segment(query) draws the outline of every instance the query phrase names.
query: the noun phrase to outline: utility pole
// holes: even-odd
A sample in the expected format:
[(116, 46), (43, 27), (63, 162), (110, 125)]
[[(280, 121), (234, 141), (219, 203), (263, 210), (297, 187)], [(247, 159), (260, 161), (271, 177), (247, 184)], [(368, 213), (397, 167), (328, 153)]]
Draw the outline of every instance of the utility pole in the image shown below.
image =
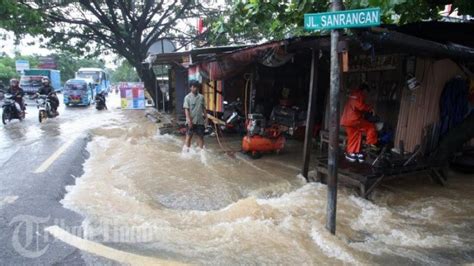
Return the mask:
[[(337, 187), (339, 138), (339, 105), (340, 83), (340, 66), (338, 50), (339, 34), (341, 33), (336, 29), (331, 29), (331, 55), (330, 78), (330, 98), (329, 131), (328, 165), (328, 174), (327, 187), (328, 191), (327, 198), (327, 216), (326, 227), (330, 232), (331, 234), (335, 234), (336, 226)], [(331, 0), (331, 12), (342, 10), (342, 0)]]

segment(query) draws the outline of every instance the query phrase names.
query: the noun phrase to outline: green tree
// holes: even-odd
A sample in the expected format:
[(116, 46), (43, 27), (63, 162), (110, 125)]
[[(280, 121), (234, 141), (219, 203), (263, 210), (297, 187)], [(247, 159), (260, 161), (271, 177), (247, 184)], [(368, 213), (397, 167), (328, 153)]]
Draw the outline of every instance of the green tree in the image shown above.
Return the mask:
[(105, 50), (112, 50), (126, 59), (137, 71), (138, 76), (145, 82), (145, 86), (151, 89), (149, 93), (154, 94), (155, 77), (153, 71), (143, 67), (142, 63), (147, 56), (148, 49), (157, 39), (165, 37), (171, 37), (183, 43), (190, 42), (195, 36), (188, 36), (175, 26), (178, 22), (190, 18), (202, 16), (203, 13), (212, 14), (196, 0), (175, 0), (169, 1), (145, 0), (139, 1), (123, 0), (119, 1), (105, 0), (51, 1), (22, 1), (3, 0), (9, 5), (5, 12), (6, 22), (0, 25), (4, 28), (13, 30), (17, 32), (21, 32), (14, 23), (15, 14), (21, 14), (24, 9), (30, 15), (27, 22), (38, 20), (42, 30), (42, 34), (49, 39), (49, 43), (52, 48), (58, 48), (63, 51), (69, 51), (81, 54), (97, 55)]
[(0, 60), (0, 81), (5, 85), (7, 85), (10, 78), (18, 78), (19, 76), (15, 70), (15, 69), (8, 65), (6, 65), (1, 62), (3, 60)]
[(0, 28), (6, 29), (14, 32), (17, 37), (20, 37), (25, 34), (33, 34), (33, 35), (41, 33), (44, 31), (42, 14), (28, 7), (23, 5), (19, 5), (16, 0), (0, 0)]
[[(263, 1), (257, 0), (229, 0), (228, 3), (230, 7), (224, 15), (212, 23), (212, 29), (210, 38), (212, 42), (217, 44), (240, 43), (250, 41), (256, 42), (265, 39), (280, 39), (288, 37), (314, 34), (303, 31), (303, 18), (305, 13), (326, 12), (329, 8), (330, 0), (291, 0), (287, 1), (273, 0), (267, 0)], [(446, 4), (451, 4), (462, 14), (474, 15), (474, 1), (469, 0), (352, 0), (343, 1), (346, 9), (351, 9), (371, 7), (380, 7), (382, 11), (382, 19), (384, 23), (394, 23), (403, 24), (418, 21), (432, 19), (438, 19), (440, 10), (442, 10)]]
[(35, 67), (37, 64), (37, 59), (35, 59), (35, 56), (24, 56), (18, 55), (14, 57), (10, 57), (7, 55), (0, 57), (0, 80), (2, 80), (5, 85), (7, 85), (10, 79), (13, 78), (19, 78), (20, 74), (16, 72), (16, 66), (15, 62), (16, 60), (21, 59), (28, 60), (30, 63), (30, 67)]
[(118, 68), (114, 71), (113, 72), (111, 76), (111, 81), (114, 82), (126, 82), (124, 81), (133, 82), (138, 82), (139, 78), (135, 69), (127, 62), (129, 61), (124, 60)]

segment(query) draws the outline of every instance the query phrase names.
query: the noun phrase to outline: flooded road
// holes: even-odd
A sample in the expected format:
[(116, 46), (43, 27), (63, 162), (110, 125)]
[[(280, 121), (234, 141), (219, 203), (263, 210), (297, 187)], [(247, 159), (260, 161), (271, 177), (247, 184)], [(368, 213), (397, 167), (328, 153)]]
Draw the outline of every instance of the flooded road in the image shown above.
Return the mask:
[[(58, 109), (60, 115), (54, 119), (49, 119), (44, 123), (40, 124), (38, 120), (38, 111), (34, 100), (26, 99), (27, 107), (25, 121), (13, 120), (6, 126), (0, 124), (0, 165), (9, 159), (12, 154), (20, 147), (26, 147), (32, 144), (47, 140), (52, 140), (56, 142), (70, 140), (88, 134), (88, 130), (105, 125), (112, 124), (120, 121), (120, 114), (117, 112), (100, 112), (96, 110), (94, 106), (88, 106), (68, 107), (64, 106), (62, 99), (62, 94), (58, 94), (61, 103)], [(117, 95), (111, 95), (111, 109), (116, 108), (119, 104), (119, 99)]]
[[(326, 186), (314, 183), (308, 184), (298, 176), (297, 166), (288, 165), (285, 161), (269, 164), (264, 159), (252, 161), (228, 157), (212, 145), (204, 151), (194, 149), (187, 153), (182, 152), (182, 138), (159, 134), (156, 124), (149, 122), (140, 111), (126, 112), (112, 109), (102, 122), (89, 125), (92, 138), (86, 147), (90, 155), (84, 165), (84, 174), (76, 180), (76, 184), (67, 187), (67, 193), (61, 202), (65, 207), (84, 215), (83, 227), (87, 238), (114, 248), (150, 257), (194, 264), (398, 264), (457, 264), (474, 262), (474, 177), (452, 173), (447, 187), (440, 187), (426, 178), (416, 182), (387, 183), (375, 192), (372, 201), (361, 199), (350, 189), (341, 188), (338, 199), (336, 238), (325, 231)], [(68, 130), (74, 133), (74, 121), (68, 129), (60, 128), (61, 133)]]
[[(395, 182), (387, 182), (374, 193), (371, 201), (360, 199), (352, 189), (340, 188), (338, 200), (336, 237), (329, 235), (324, 227), (326, 210), (326, 186), (314, 183), (308, 184), (298, 175), (300, 154), (294, 155), (288, 152), (277, 156), (266, 156), (258, 160), (247, 160), (244, 156), (228, 157), (211, 138), (206, 139), (207, 147), (205, 151), (193, 149), (188, 153), (182, 153), (183, 138), (159, 134), (157, 125), (148, 121), (142, 111), (122, 111), (117, 109), (119, 101), (116, 96), (110, 95), (108, 111), (99, 112), (92, 108), (61, 108), (59, 117), (40, 125), (35, 116), (37, 112), (32, 104), (28, 108), (27, 120), (0, 128), (0, 162), (2, 174), (0, 178), (0, 201), (1, 227), (10, 230), (8, 236), (1, 239), (0, 260), (14, 264), (48, 264), (57, 262), (87, 264), (107, 263), (93, 244), (76, 245), (57, 235), (41, 246), (48, 247), (47, 254), (31, 259), (20, 256), (12, 245), (15, 226), (11, 221), (23, 214), (49, 219), (44, 227), (58, 226), (67, 229), (79, 225), (81, 233), (73, 234), (114, 249), (107, 257), (120, 263), (125, 263), (118, 251), (139, 255), (151, 264), (164, 261), (197, 264), (389, 264), (438, 265), (474, 263), (474, 177), (451, 172), (447, 187), (440, 187), (427, 178), (408, 183), (409, 178)], [(88, 157), (85, 161), (81, 154), (87, 138)], [(57, 158), (44, 166), (57, 153)], [(44, 173), (35, 173), (44, 168)], [(44, 237), (41, 232), (36, 237)]]
[(87, 155), (85, 149), (88, 139), (89, 129), (121, 123), (121, 112), (100, 112), (95, 110), (94, 106), (65, 108), (62, 104), (59, 110), (60, 116), (40, 124), (38, 120), (38, 111), (33, 101), (28, 101), (26, 120), (22, 122), (15, 120), (6, 125), (0, 125), (0, 259), (1, 265), (55, 265), (72, 264), (76, 265), (109, 263), (111, 261), (81, 250), (57, 239), (46, 233), (46, 228), (58, 224), (69, 227), (80, 228), (83, 218), (79, 214), (64, 208), (59, 202), (66, 195), (65, 187), (74, 183), (76, 177), (82, 175), (82, 165)]

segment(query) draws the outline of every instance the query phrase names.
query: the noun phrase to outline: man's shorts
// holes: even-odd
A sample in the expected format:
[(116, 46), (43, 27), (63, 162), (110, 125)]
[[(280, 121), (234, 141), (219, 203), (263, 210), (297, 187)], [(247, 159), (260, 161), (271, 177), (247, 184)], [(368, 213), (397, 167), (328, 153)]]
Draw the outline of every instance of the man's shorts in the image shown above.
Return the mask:
[(195, 134), (200, 137), (203, 137), (205, 132), (205, 128), (204, 125), (193, 125), (190, 129), (188, 126), (186, 134), (189, 136), (191, 136)]

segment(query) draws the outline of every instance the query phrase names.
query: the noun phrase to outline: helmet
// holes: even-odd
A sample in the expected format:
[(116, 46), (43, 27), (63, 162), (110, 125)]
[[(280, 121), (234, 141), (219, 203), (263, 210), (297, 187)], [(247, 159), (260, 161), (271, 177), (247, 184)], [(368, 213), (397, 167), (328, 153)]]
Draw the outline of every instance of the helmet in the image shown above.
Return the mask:
[(18, 79), (13, 78), (13, 79), (10, 80), (10, 86), (14, 87), (18, 87), (19, 83)]
[(43, 84), (49, 84), (50, 81), (49, 78), (45, 77), (43, 77), (41, 81)]

